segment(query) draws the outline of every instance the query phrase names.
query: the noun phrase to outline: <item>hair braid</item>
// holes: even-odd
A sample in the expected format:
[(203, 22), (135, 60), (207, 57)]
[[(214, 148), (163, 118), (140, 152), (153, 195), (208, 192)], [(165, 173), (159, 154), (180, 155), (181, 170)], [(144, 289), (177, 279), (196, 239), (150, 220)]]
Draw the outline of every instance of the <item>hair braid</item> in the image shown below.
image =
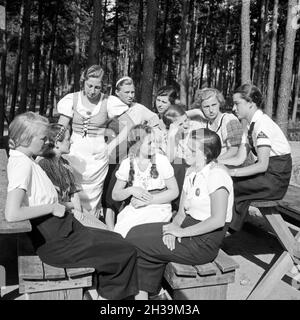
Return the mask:
[(150, 170), (150, 174), (151, 178), (157, 179), (159, 175), (158, 171), (157, 170), (156, 161), (156, 157), (154, 154), (151, 158), (151, 160), (150, 160), (152, 165)]
[(129, 154), (130, 163), (129, 176), (128, 181), (128, 185), (130, 188), (133, 184), (135, 171), (134, 168), (134, 154), (132, 153)]

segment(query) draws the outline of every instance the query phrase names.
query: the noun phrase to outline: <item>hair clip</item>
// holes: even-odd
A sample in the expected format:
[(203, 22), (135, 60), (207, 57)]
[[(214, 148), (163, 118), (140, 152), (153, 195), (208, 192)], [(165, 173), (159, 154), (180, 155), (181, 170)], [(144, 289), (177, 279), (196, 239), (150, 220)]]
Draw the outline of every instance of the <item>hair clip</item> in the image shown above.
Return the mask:
[(129, 76), (125, 76), (121, 78), (116, 82), (116, 87), (117, 87), (119, 83), (125, 80), (131, 80), (132, 82), (132, 78), (129, 77)]

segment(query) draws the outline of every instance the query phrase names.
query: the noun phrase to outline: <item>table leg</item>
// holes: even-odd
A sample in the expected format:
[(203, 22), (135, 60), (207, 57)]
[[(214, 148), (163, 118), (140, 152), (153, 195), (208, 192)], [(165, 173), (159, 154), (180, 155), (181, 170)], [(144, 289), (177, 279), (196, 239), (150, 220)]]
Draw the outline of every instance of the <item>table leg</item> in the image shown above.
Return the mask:
[(5, 287), (6, 285), (6, 274), (4, 266), (0, 265), (0, 298), (2, 295), (2, 287)]
[(294, 263), (288, 251), (284, 251), (268, 272), (260, 282), (250, 294), (246, 300), (262, 300), (266, 298), (271, 292), (274, 287), (282, 278), (292, 267)]

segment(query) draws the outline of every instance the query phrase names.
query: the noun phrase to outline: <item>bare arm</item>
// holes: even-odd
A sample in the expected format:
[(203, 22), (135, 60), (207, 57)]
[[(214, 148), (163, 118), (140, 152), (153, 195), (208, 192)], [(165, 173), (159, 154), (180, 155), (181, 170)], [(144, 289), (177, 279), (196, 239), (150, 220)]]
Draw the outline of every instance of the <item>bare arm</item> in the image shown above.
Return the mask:
[(173, 224), (163, 226), (163, 231), (164, 235), (171, 234), (175, 236), (180, 238), (184, 237), (188, 237), (205, 234), (213, 231), (224, 226), (225, 224), (229, 193), (227, 189), (222, 187), (215, 191), (210, 195), (211, 201), (211, 216), (205, 220), (198, 223), (189, 227), (182, 228)]
[(66, 127), (68, 127), (68, 126), (70, 123), (70, 118), (64, 115), (60, 115), (58, 122), (60, 124)]
[(65, 211), (65, 207), (57, 203), (55, 204), (51, 204), (29, 207), (21, 206), (26, 193), (23, 189), (18, 188), (8, 192), (6, 204), (5, 213), (6, 220), (10, 222), (19, 221), (35, 218), (46, 215), (51, 214), (60, 217), (64, 216)]
[(168, 203), (175, 199), (178, 196), (179, 192), (177, 183), (175, 178), (174, 176), (170, 178), (165, 180), (165, 182), (167, 190), (154, 194), (153, 193), (153, 197), (149, 204), (159, 204)]
[(246, 167), (243, 167), (235, 169), (230, 169), (229, 171), (232, 177), (233, 176), (239, 176), (237, 177), (249, 176), (261, 173), (266, 172), (269, 164), (270, 152), (270, 147), (266, 146), (262, 146), (258, 148), (257, 155), (257, 160), (258, 161), (253, 164)]
[(138, 199), (143, 199), (148, 200), (152, 198), (152, 195), (146, 190), (142, 188), (133, 186), (131, 187), (126, 187), (127, 182), (119, 179), (117, 179), (117, 180), (114, 187), (112, 192), (112, 196), (113, 200), (118, 201), (122, 201), (132, 196), (136, 197)]
[(77, 191), (76, 193), (73, 194), (71, 200), (74, 209), (80, 211), (82, 210), (82, 208), (79, 195)]
[(235, 157), (238, 151), (239, 147), (237, 146), (231, 146), (227, 151), (218, 157), (218, 160), (224, 160), (229, 159)]
[(238, 149), (236, 155), (230, 158), (224, 159), (220, 158), (219, 157), (218, 162), (223, 164), (226, 165), (234, 166), (238, 166), (242, 165), (247, 158), (248, 152), (247, 145), (243, 143), (242, 143)]

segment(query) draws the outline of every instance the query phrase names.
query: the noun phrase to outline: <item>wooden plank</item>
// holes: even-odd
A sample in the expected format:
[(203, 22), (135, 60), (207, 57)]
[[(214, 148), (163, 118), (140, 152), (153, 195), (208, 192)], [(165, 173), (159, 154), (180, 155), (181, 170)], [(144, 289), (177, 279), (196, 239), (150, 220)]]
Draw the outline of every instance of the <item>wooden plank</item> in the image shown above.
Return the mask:
[(300, 221), (300, 211), (295, 211), (289, 208), (279, 205), (277, 208), (278, 211), (282, 214), (288, 216), (297, 221)]
[(214, 262), (220, 269), (223, 273), (233, 271), (238, 268), (239, 268), (239, 264), (232, 258), (228, 255), (221, 249), (220, 248), (218, 255), (215, 259)]
[(300, 216), (300, 187), (295, 186), (293, 185), (289, 185), (288, 189), (286, 194), (282, 200), (280, 200), (280, 206), (284, 207), (292, 211), (297, 212)]
[(68, 277), (71, 278), (77, 277), (79, 276), (93, 273), (96, 270), (93, 268), (67, 268), (65, 269)]
[(285, 222), (282, 217), (275, 208), (260, 208), (261, 212), (268, 221), (273, 229), (278, 239), (286, 250), (293, 256), (293, 251), (294, 247), (295, 239), (293, 235), (287, 226)]
[(59, 268), (51, 266), (45, 263), (43, 263), (44, 273), (44, 279), (50, 280), (55, 279), (66, 279), (68, 278), (66, 272), (64, 268)]
[(216, 274), (218, 269), (215, 264), (211, 263), (206, 263), (208, 264), (200, 265), (196, 265), (194, 266), (197, 271), (197, 273), (201, 276), (213, 275)]
[(282, 278), (292, 267), (294, 263), (288, 251), (284, 251), (278, 260), (274, 264), (265, 276), (250, 294), (246, 300), (262, 300), (266, 298), (272, 291), (274, 287)]
[(19, 256), (18, 258), (18, 262), (19, 282), (20, 282), (24, 279), (35, 279), (39, 280), (44, 279), (44, 272), (42, 263), (39, 257), (37, 256)]
[(170, 272), (172, 272), (178, 276), (195, 277), (196, 277), (197, 273), (197, 272), (193, 266), (189, 265), (182, 264), (171, 262), (167, 265), (170, 270)]
[(188, 277), (178, 276), (175, 274), (167, 267), (164, 276), (167, 282), (168, 282), (172, 289), (176, 289), (193, 288), (207, 286), (217, 286), (221, 284), (226, 284), (234, 282), (235, 278), (235, 272), (222, 273), (219, 269), (216, 275), (208, 276), (204, 276)]
[(83, 298), (83, 289), (81, 288), (78, 288), (74, 289), (70, 289), (56, 290), (47, 292), (43, 292), (31, 293), (28, 296), (28, 300), (82, 300)]
[(227, 296), (227, 292), (228, 284), (219, 284), (221, 285), (213, 286), (208, 286), (193, 288), (180, 289), (176, 289), (172, 291), (171, 295), (174, 300), (226, 300)]
[(92, 275), (88, 275), (80, 278), (64, 280), (39, 281), (25, 280), (24, 278), (19, 284), (19, 292), (22, 293), (43, 292), (48, 291), (60, 290), (77, 288), (90, 287), (92, 284)]
[(270, 201), (258, 200), (256, 201), (252, 201), (250, 205), (257, 208), (274, 207), (275, 207), (280, 204), (280, 201)]

